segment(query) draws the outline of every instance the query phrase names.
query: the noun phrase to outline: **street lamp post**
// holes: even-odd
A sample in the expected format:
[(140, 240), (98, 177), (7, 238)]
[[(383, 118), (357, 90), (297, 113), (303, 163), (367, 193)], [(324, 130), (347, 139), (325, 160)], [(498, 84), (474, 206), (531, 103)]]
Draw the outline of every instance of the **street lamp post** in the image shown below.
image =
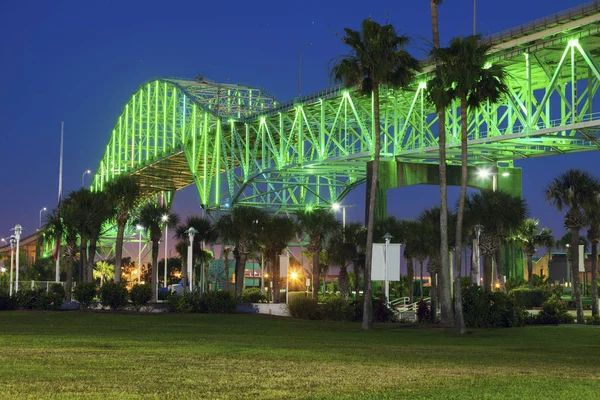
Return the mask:
[(306, 47), (312, 45), (312, 42), (307, 42), (299, 48), (298, 59), (298, 97), (302, 96), (301, 95), (301, 75), (302, 55), (302, 49)]
[(9, 295), (12, 296), (13, 288), (13, 271), (14, 253), (14, 249), (16, 242), (16, 237), (13, 235), (11, 235), (9, 240), (10, 242), (11, 250), (10, 271), (10, 280)]
[(193, 270), (192, 266), (193, 262), (193, 242), (195, 234), (199, 232), (193, 227), (191, 227), (183, 233), (188, 233), (189, 239), (188, 253), (187, 262), (187, 266), (189, 286), (189, 290), (192, 291), (193, 287)]
[(19, 224), (18, 224), (11, 230), (14, 231), (14, 236), (16, 239), (16, 265), (15, 290), (16, 294), (18, 292), (19, 276), (19, 253), (20, 237), (23, 230), (21, 225)]
[(162, 220), (165, 224), (165, 253), (164, 260), (165, 258), (164, 265), (164, 288), (168, 287), (167, 286), (167, 275), (168, 245), (168, 215), (163, 215)]
[(84, 183), (85, 175), (87, 174), (91, 174), (91, 172), (89, 169), (85, 171), (84, 172), (82, 175), (82, 183), (81, 187), (84, 188)]
[(385, 286), (385, 291), (386, 303), (389, 303), (389, 291), (388, 270), (388, 256), (390, 240), (393, 238), (391, 234), (387, 233), (384, 235), (385, 245), (385, 260), (384, 264), (385, 268), (384, 270)]
[(39, 214), (39, 227), (41, 231), (42, 225), (42, 213), (45, 211), (47, 211), (47, 208), (46, 207), (42, 207), (44, 208), (40, 209)]
[[(343, 230), (345, 230), (346, 222), (346, 208), (355, 206), (353, 205), (342, 205), (338, 203), (334, 203), (332, 204), (332, 208), (334, 211), (338, 211), (341, 207), (342, 211), (342, 220)], [(345, 239), (345, 232), (344, 234), (344, 241)]]
[(137, 225), (136, 228), (137, 229), (139, 234), (138, 251), (138, 271), (137, 275), (138, 284), (142, 283), (141, 282), (141, 251), (142, 235), (142, 231), (143, 227), (141, 225)]

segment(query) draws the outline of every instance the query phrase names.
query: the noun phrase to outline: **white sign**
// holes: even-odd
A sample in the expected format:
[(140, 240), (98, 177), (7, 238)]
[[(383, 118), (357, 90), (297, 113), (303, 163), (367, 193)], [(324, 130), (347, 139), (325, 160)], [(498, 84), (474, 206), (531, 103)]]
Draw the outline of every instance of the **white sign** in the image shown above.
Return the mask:
[[(371, 279), (382, 281), (386, 280), (386, 270), (385, 255), (386, 245), (384, 244), (374, 243), (373, 247), (371, 269), (372, 276)], [(388, 281), (400, 281), (400, 276), (401, 248), (401, 244), (390, 244), (388, 246), (387, 278)]]
[(289, 263), (289, 256), (288, 254), (284, 254), (279, 256), (280, 258), (280, 277), (287, 276)]
[(584, 245), (579, 245), (579, 262), (578, 269), (579, 267), (579, 272), (585, 272), (585, 249)]

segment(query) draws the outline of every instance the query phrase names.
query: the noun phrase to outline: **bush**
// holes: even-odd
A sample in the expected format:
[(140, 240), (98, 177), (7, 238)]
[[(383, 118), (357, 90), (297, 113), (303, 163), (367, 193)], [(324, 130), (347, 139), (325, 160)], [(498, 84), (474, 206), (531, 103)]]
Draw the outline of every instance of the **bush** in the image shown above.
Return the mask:
[(204, 313), (223, 313), (230, 314), (235, 312), (237, 301), (235, 297), (231, 292), (225, 291), (210, 291), (203, 294), (200, 299), (200, 307), (199, 312)]
[(354, 308), (348, 300), (343, 299), (340, 297), (330, 297), (324, 299), (320, 306), (321, 310), (320, 315), (325, 319), (339, 321), (354, 321), (354, 314), (355, 316)]
[(531, 289), (527, 287), (519, 287), (514, 289), (509, 292), (510, 295), (514, 300), (516, 304), (522, 307), (528, 308), (535, 307), (539, 307), (551, 297), (552, 291), (548, 289), (540, 287), (533, 288)]
[(525, 325), (527, 313), (523, 308), (516, 304), (512, 297), (503, 292), (495, 292), (491, 293), (485, 292), (480, 286), (471, 286), (462, 291), (463, 311), (465, 325), (470, 328), (512, 327)]
[(596, 315), (592, 316), (589, 316), (585, 317), (585, 323), (589, 325), (600, 325), (600, 316)]
[(554, 297), (542, 304), (542, 309), (536, 316), (529, 319), (529, 323), (536, 324), (569, 324), (574, 323), (575, 317), (568, 313), (566, 304), (558, 298)]
[(33, 289), (35, 290), (28, 289), (18, 291), (15, 296), (16, 297), (17, 303), (18, 308), (23, 309), (34, 309), (38, 307), (38, 299), (42, 293), (42, 289)]
[(167, 308), (170, 312), (178, 312), (177, 307), (178, 309), (179, 302), (182, 296), (176, 293), (177, 292), (168, 291), (165, 298), (164, 303)]
[(46, 294), (49, 301), (47, 305), (44, 309), (49, 310), (59, 310), (64, 301), (65, 297), (65, 290), (62, 284), (58, 283), (53, 283), (55, 284), (50, 285)]
[(240, 301), (242, 303), (258, 303), (267, 302), (267, 297), (262, 293), (260, 289), (256, 288), (249, 288), (243, 290)]
[[(396, 322), (395, 312), (387, 306), (383, 297), (375, 298), (372, 302), (373, 316), (374, 322)], [(362, 321), (363, 317), (364, 303), (364, 297), (359, 297), (351, 303), (354, 309), (355, 316), (354, 319), (356, 321)]]
[(431, 313), (430, 308), (426, 302), (422, 299), (418, 301), (417, 308), (417, 320), (419, 323), (423, 323), (428, 322), (431, 318)]
[(287, 306), (288, 311), (293, 318), (302, 319), (313, 320), (320, 319), (320, 311), (318, 302), (315, 299), (298, 297), (290, 300)]
[(194, 290), (191, 292), (186, 292), (182, 295), (178, 297), (178, 301), (176, 307), (176, 311), (182, 313), (199, 313), (201, 308), (201, 298), (199, 290)]
[(127, 304), (128, 291), (124, 283), (105, 282), (102, 286), (99, 291), (99, 295), (101, 304), (105, 307), (109, 307), (113, 310), (117, 310), (121, 308)]
[(15, 296), (10, 297), (9, 293), (5, 292), (0, 292), (0, 311), (7, 310), (13, 310), (17, 309), (17, 300)]
[(74, 298), (78, 301), (81, 307), (85, 309), (85, 308), (89, 307), (97, 293), (96, 286), (95, 282), (84, 282), (78, 284), (73, 290), (73, 294)]
[(138, 310), (143, 306), (147, 305), (150, 300), (151, 300), (152, 296), (152, 289), (150, 285), (142, 284), (136, 284), (132, 286), (129, 295), (132, 303), (134, 307)]

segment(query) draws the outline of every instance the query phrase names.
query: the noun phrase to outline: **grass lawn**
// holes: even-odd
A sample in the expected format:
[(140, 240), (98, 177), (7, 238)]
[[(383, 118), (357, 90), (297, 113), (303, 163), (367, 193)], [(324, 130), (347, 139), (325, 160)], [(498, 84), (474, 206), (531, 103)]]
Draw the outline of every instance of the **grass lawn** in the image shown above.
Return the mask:
[(474, 331), (463, 337), (438, 329), (407, 328), (395, 325), (378, 325), (374, 331), (363, 332), (358, 324), (288, 320), (256, 315), (137, 315), (67, 312), (1, 312), (0, 318), (0, 399), (47, 398), (206, 399), (400, 399), (438, 398), (447, 399), (561, 398), (582, 399), (600, 398), (600, 328), (587, 326), (535, 327)]

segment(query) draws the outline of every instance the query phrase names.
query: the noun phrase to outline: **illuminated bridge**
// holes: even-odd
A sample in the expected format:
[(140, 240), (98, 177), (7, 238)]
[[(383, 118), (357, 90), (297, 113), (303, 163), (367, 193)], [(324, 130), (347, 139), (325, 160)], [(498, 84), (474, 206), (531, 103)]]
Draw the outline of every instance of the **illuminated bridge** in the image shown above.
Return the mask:
[[(256, 205), (276, 211), (293, 212), (309, 204), (324, 205), (340, 200), (355, 186), (365, 181), (368, 162), (372, 159), (374, 144), (371, 98), (343, 88), (333, 88), (282, 104), (263, 90), (205, 80), (159, 79), (142, 85), (125, 106), (114, 127), (93, 181), (93, 189), (98, 190), (121, 173), (139, 176), (147, 196), (157, 195), (169, 202), (174, 192), (192, 184), (196, 185), (204, 208), (210, 211), (236, 204)], [(597, 94), (600, 83), (600, 4), (595, 2), (488, 37), (494, 43), (493, 62), (505, 64), (510, 76), (508, 83), (511, 92), (498, 104), (486, 106), (471, 113), (469, 124), (469, 163), (473, 166), (484, 165), (511, 169), (515, 160), (559, 154), (599, 150), (600, 115)], [(431, 67), (427, 66), (410, 90), (381, 90), (382, 160), (381, 190), (400, 185), (434, 182), (438, 156), (437, 120), (433, 107), (426, 100), (425, 91)], [(460, 111), (457, 103), (447, 110), (447, 137), (449, 164), (460, 164)], [(520, 170), (510, 184), (520, 193)]]

